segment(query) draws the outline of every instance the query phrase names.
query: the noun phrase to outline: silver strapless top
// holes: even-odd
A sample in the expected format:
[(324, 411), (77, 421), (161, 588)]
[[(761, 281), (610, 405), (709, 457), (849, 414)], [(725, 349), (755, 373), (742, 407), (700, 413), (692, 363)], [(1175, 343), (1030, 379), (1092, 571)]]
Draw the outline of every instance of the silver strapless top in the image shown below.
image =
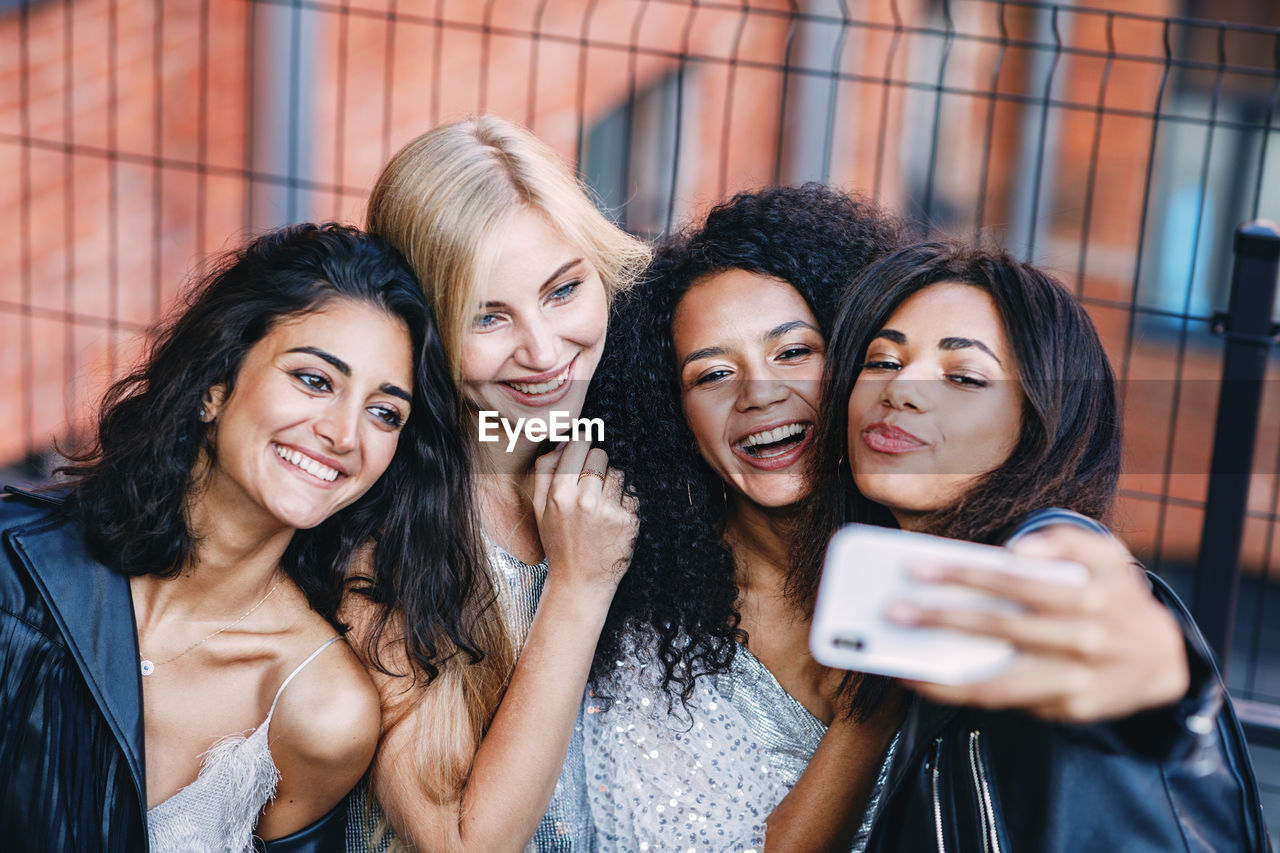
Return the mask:
[[(530, 853), (586, 853), (594, 847), (594, 832), (586, 791), (582, 715), (580, 707), (564, 765), (547, 810), (526, 850)], [(546, 561), (533, 565), (525, 564), (494, 543), (488, 542), (489, 560), (496, 577), (505, 581), (505, 595), (500, 596), (504, 617), (518, 652), (528, 634), (547, 576)], [(365, 782), (350, 795), (346, 853), (380, 853), (389, 849), (394, 834), (390, 833), (371, 849), (366, 841), (383, 815), (376, 801), (369, 794)]]
[[(796, 784), (828, 728), (784, 689), (769, 670), (746, 647), (738, 646), (730, 671), (715, 676), (716, 689), (745, 718), (771, 769), (788, 790)], [(852, 847), (853, 853), (864, 850), (869, 836), (872, 819), (883, 795), (890, 765), (898, 743), (896, 733), (883, 761)]]
[[(585, 853), (593, 848), (594, 830), (587, 798), (583, 746), (582, 710), (580, 705), (565, 762), (547, 811), (539, 823), (532, 840), (526, 850), (541, 853)], [(517, 652), (526, 638), (538, 605), (547, 576), (546, 560), (535, 565), (525, 564), (494, 543), (489, 543), (490, 563), (498, 575), (506, 580), (509, 595), (503, 598), (504, 615), (512, 636), (517, 639)]]

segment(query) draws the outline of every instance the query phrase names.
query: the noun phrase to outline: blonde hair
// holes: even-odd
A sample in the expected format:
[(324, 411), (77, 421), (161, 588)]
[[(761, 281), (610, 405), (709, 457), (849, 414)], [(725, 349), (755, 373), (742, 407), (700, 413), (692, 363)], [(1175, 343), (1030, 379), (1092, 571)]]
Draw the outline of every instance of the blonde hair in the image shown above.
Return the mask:
[[(578, 248), (598, 272), (610, 298), (631, 284), (649, 262), (649, 246), (612, 224), (591, 201), (587, 190), (553, 150), (524, 127), (492, 115), (479, 115), (435, 128), (405, 145), (385, 167), (369, 197), (366, 229), (383, 237), (407, 257), (431, 305), (455, 381), (461, 381), (462, 348), (512, 217), (522, 210), (537, 212), (567, 242)], [(464, 787), (479, 744), (497, 708), (513, 669), (518, 643), (503, 615), (504, 584), (485, 571), (489, 586), (478, 588), (473, 600), (460, 602), (485, 657), (474, 663), (463, 654), (446, 655), (435, 679), (419, 678), (401, 706), (391, 710), (391, 717), (413, 725), (417, 745), (414, 758), (421, 788), (436, 803), (450, 802)]]
[(523, 126), (493, 115), (477, 115), (435, 128), (411, 141), (392, 158), (378, 179), (368, 203), (367, 228), (387, 240), (407, 257), (431, 304), (456, 378), (461, 377), (461, 350), (510, 219), (521, 210), (537, 211), (564, 240), (580, 249), (600, 275), (609, 297), (628, 287), (647, 265), (650, 255), (648, 245), (614, 225), (592, 202), (589, 192), (554, 150)]

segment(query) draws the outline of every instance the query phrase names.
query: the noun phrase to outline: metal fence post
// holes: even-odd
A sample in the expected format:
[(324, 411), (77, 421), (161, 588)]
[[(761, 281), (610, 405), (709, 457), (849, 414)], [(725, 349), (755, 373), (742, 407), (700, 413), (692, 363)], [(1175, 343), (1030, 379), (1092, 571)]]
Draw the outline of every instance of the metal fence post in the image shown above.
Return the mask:
[(1194, 611), (1198, 623), (1226, 670), (1240, 573), (1240, 555), (1261, 399), (1269, 354), (1276, 332), (1272, 322), (1280, 260), (1280, 229), (1272, 222), (1254, 221), (1240, 225), (1234, 235), (1234, 267), (1227, 313), (1215, 318), (1215, 328), (1224, 334), (1226, 341), (1210, 475), (1195, 582)]

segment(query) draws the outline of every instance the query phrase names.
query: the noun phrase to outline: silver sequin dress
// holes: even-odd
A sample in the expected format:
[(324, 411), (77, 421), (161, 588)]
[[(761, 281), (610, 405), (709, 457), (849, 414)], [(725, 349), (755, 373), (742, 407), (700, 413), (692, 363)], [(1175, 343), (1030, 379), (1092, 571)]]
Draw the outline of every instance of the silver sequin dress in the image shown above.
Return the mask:
[[(771, 672), (745, 648), (739, 647), (729, 672), (698, 680), (687, 710), (678, 703), (671, 709), (661, 685), (661, 668), (632, 644), (606, 688), (610, 702), (586, 696), (584, 744), (590, 802), (602, 852), (641, 853), (667, 850), (746, 853), (763, 850), (766, 819), (800, 777), (826, 731), (826, 726), (783, 689)], [(895, 737), (885, 757), (852, 850), (863, 851), (897, 741)]]
[[(571, 739), (566, 759), (547, 811), (537, 826), (533, 839), (526, 848), (527, 853), (586, 853), (595, 849), (593, 828), (586, 790), (583, 751), (583, 722), (580, 708)], [(501, 599), (504, 617), (519, 650), (528, 634), (547, 576), (546, 561), (533, 565), (525, 564), (494, 543), (488, 542), (489, 562), (496, 577), (506, 582)], [(391, 838), (385, 838), (371, 852), (366, 842), (382, 814), (363, 783), (349, 797), (348, 853), (379, 853), (390, 848)]]

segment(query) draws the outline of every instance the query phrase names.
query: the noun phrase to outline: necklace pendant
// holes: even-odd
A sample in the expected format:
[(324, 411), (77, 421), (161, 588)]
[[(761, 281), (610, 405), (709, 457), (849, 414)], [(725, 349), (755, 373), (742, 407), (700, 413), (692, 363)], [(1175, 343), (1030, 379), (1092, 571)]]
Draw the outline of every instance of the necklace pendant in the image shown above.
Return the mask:
[(153, 674), (155, 670), (155, 664), (151, 661), (147, 659), (142, 659), (140, 665), (141, 676), (149, 676)]

